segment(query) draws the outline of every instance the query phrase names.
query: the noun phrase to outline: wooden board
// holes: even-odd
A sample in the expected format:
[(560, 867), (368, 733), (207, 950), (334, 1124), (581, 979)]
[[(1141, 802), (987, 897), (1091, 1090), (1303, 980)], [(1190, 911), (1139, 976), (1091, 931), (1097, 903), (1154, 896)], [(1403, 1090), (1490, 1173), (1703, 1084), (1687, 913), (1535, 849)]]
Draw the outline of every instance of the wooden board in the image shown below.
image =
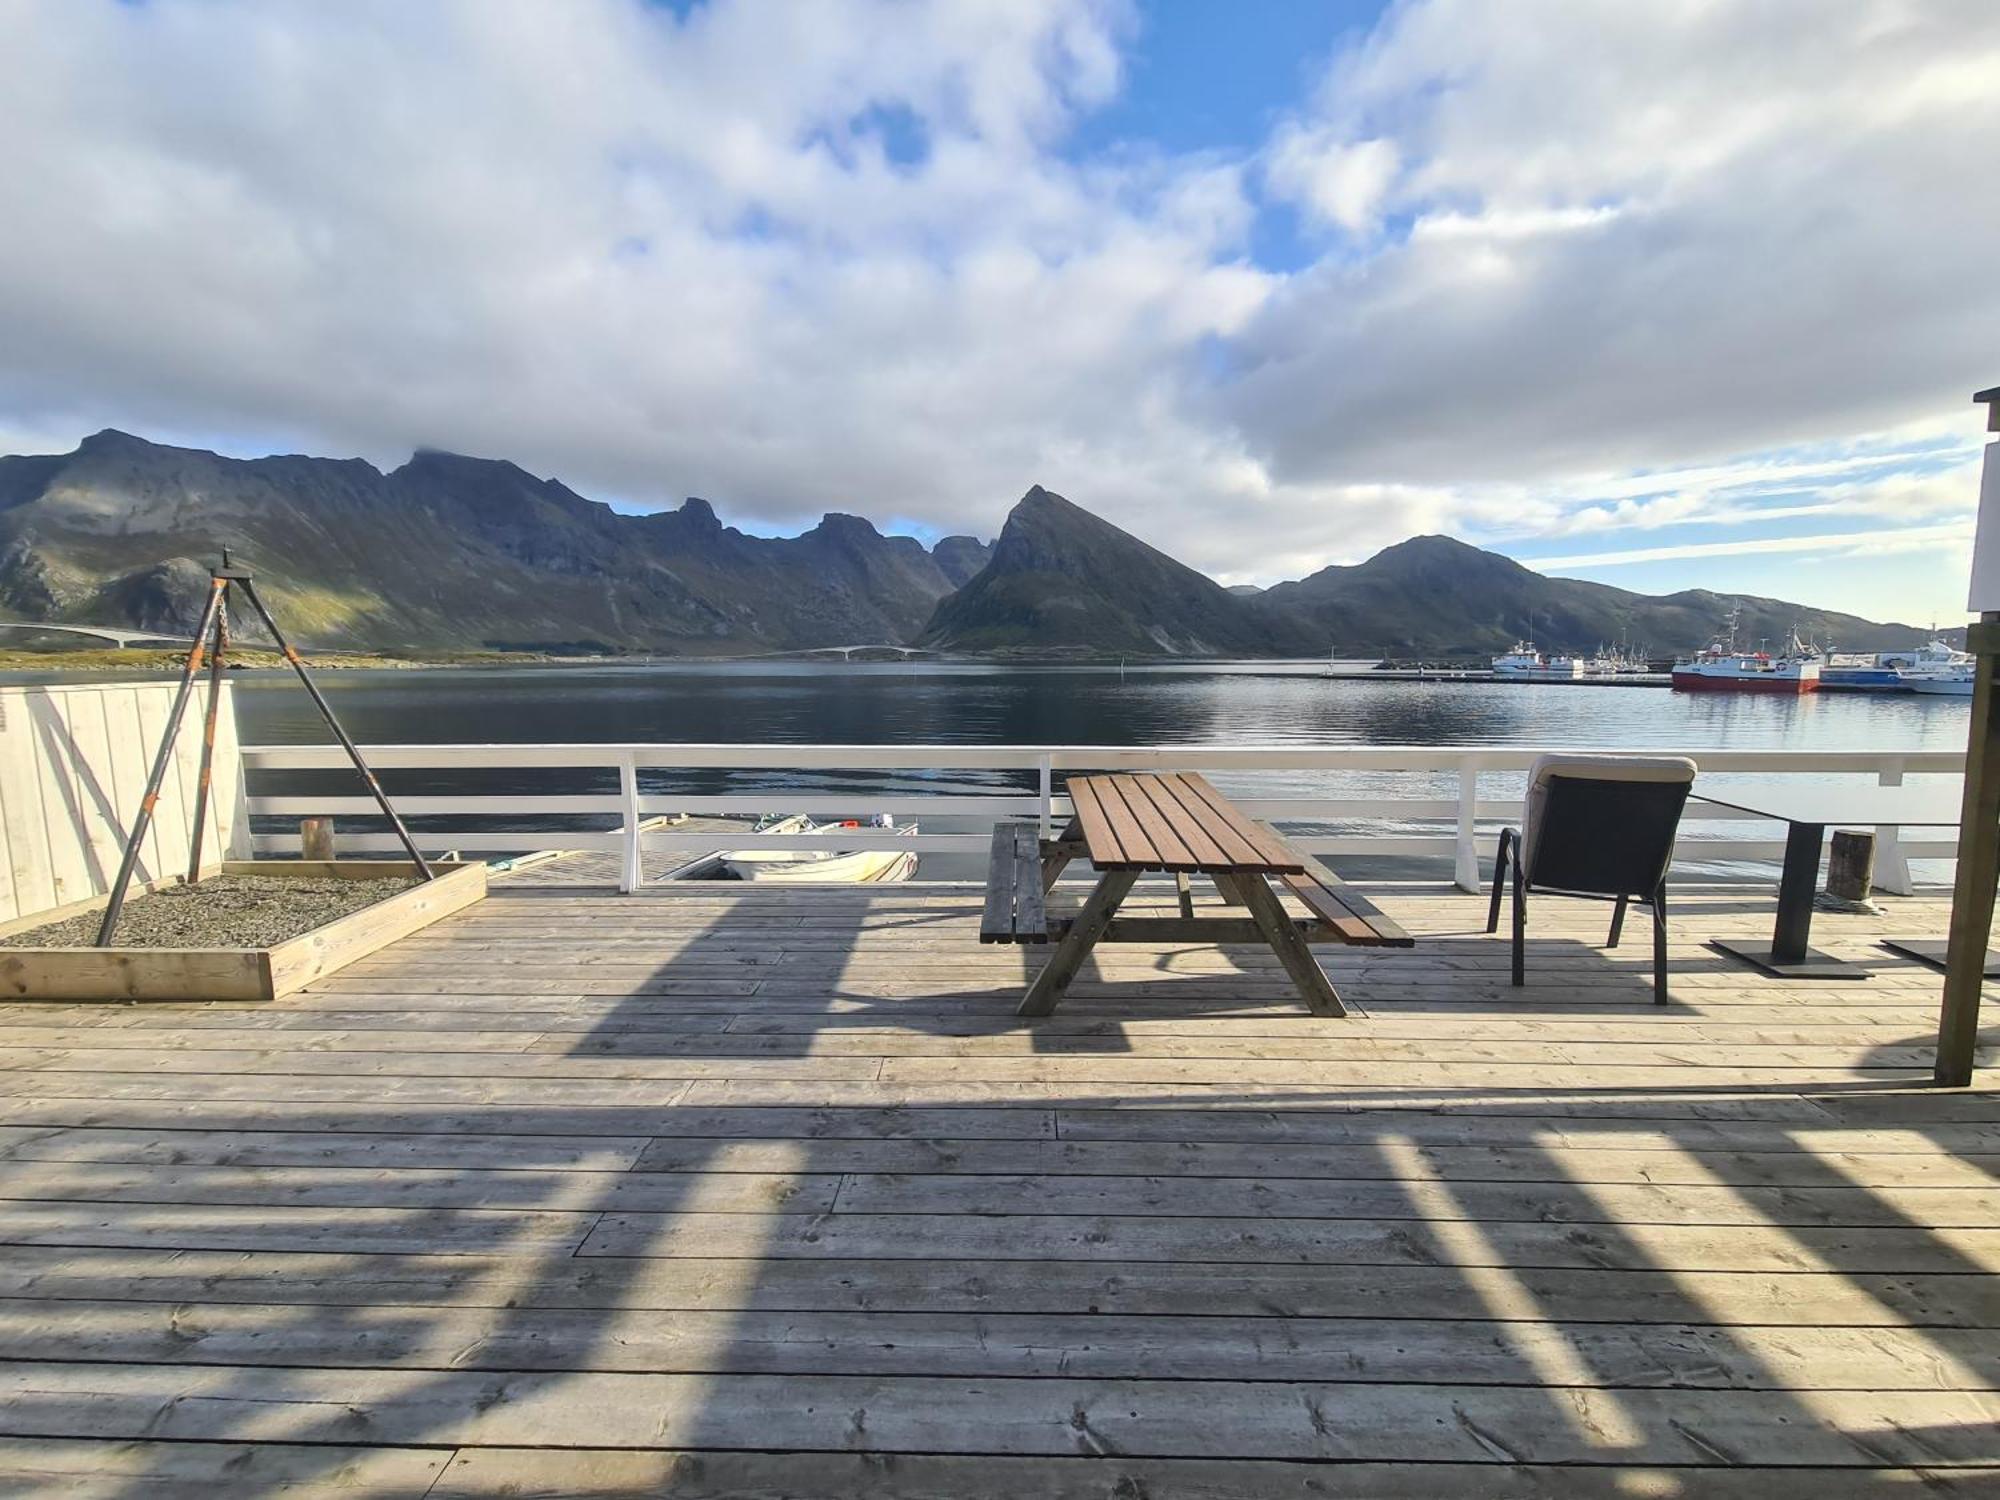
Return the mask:
[[(123, 841), (154, 755), (177, 684), (157, 681), (0, 688), (0, 916), (0, 924), (72, 910), (105, 892), (118, 867)], [(184, 875), (189, 855), (189, 827), (201, 744), (199, 696), (175, 745), (137, 875), (142, 884)], [(231, 685), (225, 683), (214, 770), (215, 791), (203, 823), (206, 858), (220, 859), (242, 832), (236, 827), (240, 782)]]
[[(77, 948), (0, 948), (0, 998), (45, 1001), (266, 1001), (288, 994), (482, 899), (486, 889), (485, 864), (434, 864), (437, 878), (391, 896), (284, 943), (255, 949)], [(408, 863), (367, 861), (316, 864), (291, 861), (231, 862), (222, 864), (222, 873), (304, 878), (376, 879), (410, 872)], [(107, 895), (79, 904), (79, 911), (102, 910)]]

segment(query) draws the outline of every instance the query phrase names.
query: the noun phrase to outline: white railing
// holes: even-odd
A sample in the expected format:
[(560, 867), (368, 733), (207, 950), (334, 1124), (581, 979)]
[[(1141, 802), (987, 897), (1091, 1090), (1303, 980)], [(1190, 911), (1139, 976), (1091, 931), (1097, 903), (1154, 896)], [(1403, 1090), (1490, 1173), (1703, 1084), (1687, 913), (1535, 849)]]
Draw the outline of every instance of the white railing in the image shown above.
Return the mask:
[[(1436, 834), (1294, 834), (1295, 843), (1317, 854), (1449, 857), (1460, 888), (1478, 890), (1483, 823), (1519, 822), (1520, 797), (1482, 797), (1482, 778), (1521, 780), (1538, 749), (1453, 747), (810, 745), (646, 744), (407, 745), (365, 747), (371, 766), (386, 772), (561, 771), (616, 773), (616, 794), (394, 795), (399, 810), (410, 819), (446, 815), (484, 819), (481, 826), (423, 835), (422, 842), (478, 854), (548, 849), (619, 853), (624, 889), (639, 885), (642, 854), (650, 849), (695, 855), (742, 845), (742, 834), (645, 825), (660, 815), (795, 812), (824, 815), (887, 812), (904, 822), (933, 816), (971, 819), (1036, 818), (1045, 830), (1071, 811), (1053, 784), (1058, 773), (1116, 770), (1193, 770), (1227, 774), (1232, 796), (1250, 814), (1282, 824), (1380, 819), (1442, 825)], [(1036, 789), (988, 792), (897, 787), (790, 791), (781, 786), (713, 794), (644, 792), (640, 772), (1013, 773)], [(1648, 750), (1693, 756), (1707, 775), (1865, 775), (1895, 785), (1907, 774), (1961, 774), (1962, 753), (1916, 751)], [(864, 828), (808, 835), (760, 835), (772, 847), (984, 852), (991, 834), (975, 830), (902, 834)], [(1441, 780), (1456, 794), (1357, 797), (1281, 787), (1271, 796), (1244, 787), (1251, 775), (1388, 773)], [(342, 770), (347, 762), (334, 746), (252, 746), (242, 752), (253, 787), (272, 772)], [(1910, 858), (1951, 859), (1956, 845), (1948, 840), (1901, 841), (1895, 828), (1878, 829), (1877, 886), (1908, 894)], [(377, 810), (364, 795), (250, 795), (246, 811), (261, 816), (369, 816)], [(1773, 860), (1783, 853), (1780, 838), (1684, 838), (1682, 860)], [(616, 817), (614, 830), (524, 830), (509, 823), (554, 815)], [(341, 833), (342, 852), (392, 852), (398, 847), (390, 833)], [(296, 833), (259, 833), (254, 840), (259, 853), (296, 852)], [(1720, 808), (1692, 802), (1689, 820), (1754, 821)]]

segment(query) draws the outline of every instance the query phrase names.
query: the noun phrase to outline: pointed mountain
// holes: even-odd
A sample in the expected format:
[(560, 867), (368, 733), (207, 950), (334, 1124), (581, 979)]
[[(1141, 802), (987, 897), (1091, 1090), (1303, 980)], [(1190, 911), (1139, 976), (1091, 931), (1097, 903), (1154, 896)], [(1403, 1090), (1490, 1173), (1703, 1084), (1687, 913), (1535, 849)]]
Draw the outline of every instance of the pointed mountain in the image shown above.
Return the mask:
[(1295, 632), (1287, 621), (1253, 614), (1247, 604), (1205, 576), (1058, 495), (1036, 485), (1011, 510), (986, 566), (938, 607), (921, 639), (924, 644), (952, 650), (1047, 650), (1175, 656), (1267, 654), (1285, 650)]

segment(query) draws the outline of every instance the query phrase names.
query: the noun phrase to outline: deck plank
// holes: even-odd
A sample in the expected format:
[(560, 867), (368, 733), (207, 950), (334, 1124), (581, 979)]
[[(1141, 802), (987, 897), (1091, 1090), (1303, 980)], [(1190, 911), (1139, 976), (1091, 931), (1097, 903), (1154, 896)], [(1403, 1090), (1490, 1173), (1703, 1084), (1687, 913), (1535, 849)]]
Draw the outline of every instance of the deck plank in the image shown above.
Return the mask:
[(244, 1303), (0, 1300), (0, 1340), (13, 1360), (87, 1360), (117, 1363), (528, 1371), (1314, 1381), (1540, 1387), (1552, 1363), (1575, 1362), (1579, 1385), (1604, 1389), (1877, 1390), (1988, 1389), (2000, 1373), (2000, 1344), (1984, 1329), (1922, 1329), (1536, 1323), (1522, 1324), (1400, 1317), (1325, 1319), (1282, 1317), (984, 1314), (976, 1319), (929, 1312), (682, 1310), (665, 1319), (650, 1309), (445, 1307), (373, 1309)]
[[(0, 1245), (0, 1296), (44, 1301), (283, 1302), (296, 1306), (908, 1312), (1043, 1313), (1101, 1317), (1187, 1314), (1275, 1318), (1401, 1318), (1497, 1321), (1489, 1288), (1473, 1283), (1460, 1266), (1400, 1260), (1378, 1265), (1266, 1264), (1249, 1277), (1238, 1264), (1209, 1261), (1116, 1262), (997, 1260), (767, 1259), (748, 1277), (740, 1260), (725, 1258), (640, 1259), (615, 1268), (587, 1259), (523, 1260), (502, 1251), (398, 1258), (314, 1251)], [(1642, 1325), (2000, 1328), (2000, 1281), (1979, 1275), (1841, 1270), (1705, 1271), (1691, 1296), (1685, 1270), (1519, 1264), (1506, 1269), (1528, 1303), (1545, 1321)]]
[(1878, 1500), (1885, 1494), (1991, 1495), (2000, 1484), (2000, 1471), (1978, 1468), (1839, 1470), (1744, 1466), (1739, 1468), (1605, 1465), (1590, 1467), (1447, 1463), (1397, 1464), (1129, 1458), (1113, 1454), (1058, 1458), (851, 1455), (609, 1450), (521, 1450), (461, 1448), (429, 1500), (482, 1500), (499, 1490), (531, 1500), (626, 1500), (635, 1495), (671, 1495), (676, 1500), (762, 1500), (810, 1494), (826, 1500), (1006, 1500), (1026, 1495), (1045, 1500), (1320, 1500), (1337, 1495), (1387, 1500), (1665, 1500), (1700, 1494), (1706, 1500)]
[(2000, 1396), (1978, 1391), (1814, 1392), (1808, 1409), (1792, 1391), (1566, 1388), (1559, 1403), (1538, 1387), (1245, 1381), (513, 1372), (45, 1363), (0, 1367), (0, 1435), (40, 1436), (59, 1421), (80, 1437), (235, 1441), (251, 1425), (269, 1441), (553, 1447), (699, 1447), (1042, 1455), (1108, 1454), (1171, 1457), (1257, 1457), (1371, 1462), (1588, 1463), (1610, 1457), (1641, 1465), (1743, 1462), (1766, 1454), (1778, 1429), (1793, 1462), (1834, 1467), (1989, 1467), (2000, 1462)]

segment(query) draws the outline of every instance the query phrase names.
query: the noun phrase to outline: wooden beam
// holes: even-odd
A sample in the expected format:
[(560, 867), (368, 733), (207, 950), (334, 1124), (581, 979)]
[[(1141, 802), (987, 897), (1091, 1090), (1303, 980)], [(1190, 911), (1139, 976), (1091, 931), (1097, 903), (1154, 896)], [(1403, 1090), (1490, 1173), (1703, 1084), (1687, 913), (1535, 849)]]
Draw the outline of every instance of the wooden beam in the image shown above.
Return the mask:
[(1013, 824), (996, 823), (992, 835), (988, 874), (984, 894), (980, 941), (984, 943), (1009, 943), (1014, 938), (1015, 885), (1017, 870)]
[[(1169, 917), (1117, 917), (1110, 921), (1098, 941), (1107, 944), (1134, 943), (1185, 943), (1209, 945), (1234, 944), (1262, 945), (1265, 941), (1264, 930), (1248, 917), (1200, 916), (1191, 918)], [(1287, 919), (1305, 942), (1344, 943), (1349, 940), (1316, 919)], [(1061, 936), (1072, 924), (1066, 918), (1051, 924), (1051, 936)]]
[(1338, 994), (1270, 888), (1259, 876), (1244, 876), (1239, 885), (1254, 922), (1279, 959), (1309, 1009), (1319, 1015), (1339, 1017), (1348, 1014)]
[(1940, 1086), (1965, 1087), (1972, 1081), (1987, 946), (2000, 869), (2000, 690), (2000, 654), (1994, 653), (1994, 628), (2000, 615), (1990, 611), (1968, 636), (1976, 651), (1972, 702), (1946, 974), (1937, 1037), (1934, 1077)]
[(1106, 871), (1046, 964), (1030, 986), (1016, 1013), (1021, 1016), (1036, 1017), (1048, 1015), (1056, 1008), (1085, 959), (1110, 922), (1118, 906), (1136, 882), (1138, 874), (1128, 871)]

